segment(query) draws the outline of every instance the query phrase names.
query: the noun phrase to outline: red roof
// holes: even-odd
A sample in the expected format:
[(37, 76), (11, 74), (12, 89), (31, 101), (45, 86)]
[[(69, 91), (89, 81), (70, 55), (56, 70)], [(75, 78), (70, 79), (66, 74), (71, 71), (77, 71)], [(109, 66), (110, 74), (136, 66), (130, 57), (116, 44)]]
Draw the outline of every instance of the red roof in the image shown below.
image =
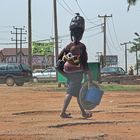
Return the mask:
[[(9, 56), (16, 55), (16, 48), (5, 48), (0, 51), (4, 54), (2, 55)], [(24, 55), (28, 55), (28, 48), (22, 48), (22, 52)], [(19, 53), (20, 52), (20, 48), (18, 48), (17, 52)]]

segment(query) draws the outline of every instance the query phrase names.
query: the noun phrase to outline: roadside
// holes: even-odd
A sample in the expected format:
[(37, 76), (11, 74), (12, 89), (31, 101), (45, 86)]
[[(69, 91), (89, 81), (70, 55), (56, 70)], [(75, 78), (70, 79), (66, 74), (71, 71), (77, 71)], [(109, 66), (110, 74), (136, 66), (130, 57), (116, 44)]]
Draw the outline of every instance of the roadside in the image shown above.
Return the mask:
[(140, 130), (140, 91), (131, 92), (133, 91), (122, 91), (118, 92), (106, 91), (103, 97), (101, 104), (92, 111), (94, 116), (90, 119), (83, 119), (81, 116), (80, 111), (74, 97), (70, 105), (69, 110), (72, 114), (73, 118), (69, 119), (61, 119), (59, 116), (60, 110), (62, 106), (65, 92), (65, 87), (58, 88), (56, 84), (49, 83), (51, 84), (34, 84), (26, 85), (22, 87), (9, 87), (0, 85), (0, 97), (1, 101), (0, 104), (1, 108), (0, 115), (0, 140), (63, 140), (75, 140), (73, 139), (82, 140), (90, 139), (97, 140), (118, 140), (122, 139), (129, 140), (140, 140), (139, 128)]

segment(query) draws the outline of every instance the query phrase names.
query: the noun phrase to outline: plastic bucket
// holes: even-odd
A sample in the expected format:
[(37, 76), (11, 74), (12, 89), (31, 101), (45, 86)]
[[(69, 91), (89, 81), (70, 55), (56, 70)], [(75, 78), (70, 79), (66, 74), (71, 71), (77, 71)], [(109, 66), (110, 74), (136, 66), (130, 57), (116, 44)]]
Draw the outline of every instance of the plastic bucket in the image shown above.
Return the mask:
[(89, 88), (85, 97), (85, 100), (94, 104), (95, 105), (99, 105), (100, 102), (103, 94), (104, 92), (98, 88), (94, 87), (90, 87), (92, 88)]

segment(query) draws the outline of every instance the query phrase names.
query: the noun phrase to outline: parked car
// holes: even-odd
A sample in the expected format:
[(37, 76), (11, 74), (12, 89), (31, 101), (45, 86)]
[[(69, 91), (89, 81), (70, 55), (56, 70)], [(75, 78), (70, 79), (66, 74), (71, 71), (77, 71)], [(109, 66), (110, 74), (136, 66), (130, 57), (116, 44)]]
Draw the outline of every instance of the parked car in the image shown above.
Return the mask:
[(106, 82), (110, 83), (111, 82), (115, 82), (120, 83), (120, 76), (125, 76), (126, 74), (125, 70), (123, 68), (119, 67), (105, 67), (101, 69), (101, 82)]
[(34, 69), (33, 72), (34, 73), (40, 72), (44, 70), (45, 69)]
[(35, 82), (48, 81), (55, 81), (56, 79), (56, 69), (53, 67), (48, 67), (48, 68), (38, 72), (33, 72), (33, 81)]
[(7, 84), (9, 86), (14, 86), (15, 83), (18, 86), (23, 86), (25, 82), (29, 82), (32, 78), (32, 71), (27, 65), (18, 63), (0, 63), (0, 84)]

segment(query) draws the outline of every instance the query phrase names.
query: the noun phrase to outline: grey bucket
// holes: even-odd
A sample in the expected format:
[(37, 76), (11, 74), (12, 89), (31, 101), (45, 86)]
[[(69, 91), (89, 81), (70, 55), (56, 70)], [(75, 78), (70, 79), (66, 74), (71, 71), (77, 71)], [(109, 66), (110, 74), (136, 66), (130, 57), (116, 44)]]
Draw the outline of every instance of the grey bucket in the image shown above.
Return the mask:
[(101, 89), (94, 87), (90, 87), (87, 92), (86, 97), (85, 95), (85, 100), (94, 104), (95, 105), (99, 105), (101, 101), (103, 93), (104, 93)]

